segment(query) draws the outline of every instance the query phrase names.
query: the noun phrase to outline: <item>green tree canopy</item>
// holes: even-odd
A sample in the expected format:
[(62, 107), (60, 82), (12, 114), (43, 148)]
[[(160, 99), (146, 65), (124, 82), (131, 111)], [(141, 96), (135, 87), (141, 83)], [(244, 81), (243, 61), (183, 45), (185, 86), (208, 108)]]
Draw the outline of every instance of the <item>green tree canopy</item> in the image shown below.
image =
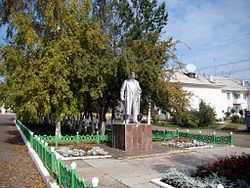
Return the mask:
[[(7, 44), (1, 47), (1, 74), (5, 77), (4, 88), (5, 103), (15, 111), (24, 120), (32, 122), (40, 122), (49, 117), (55, 124), (61, 121), (63, 117), (73, 114), (83, 113), (91, 118), (94, 111), (99, 113), (100, 122), (105, 121), (105, 113), (110, 109), (114, 110), (120, 100), (119, 93), (122, 82), (131, 72), (135, 72), (142, 88), (142, 106), (146, 106), (149, 101), (161, 107), (166, 108), (165, 101), (169, 105), (174, 97), (170, 95), (170, 99), (160, 99), (161, 94), (166, 91), (157, 92), (161, 84), (165, 89), (170, 86), (163, 81), (165, 76), (165, 66), (169, 59), (173, 57), (175, 43), (171, 38), (160, 40), (163, 28), (167, 25), (167, 12), (165, 3), (158, 4), (156, 0), (100, 0), (92, 1), (88, 0), (80, 1), (74, 0), (70, 1), (60, 0), (38, 0), (34, 1), (18, 0), (6, 0), (0, 2), (0, 26), (8, 25)], [(175, 88), (177, 94), (181, 89)], [(183, 99), (182, 95), (179, 99)]]

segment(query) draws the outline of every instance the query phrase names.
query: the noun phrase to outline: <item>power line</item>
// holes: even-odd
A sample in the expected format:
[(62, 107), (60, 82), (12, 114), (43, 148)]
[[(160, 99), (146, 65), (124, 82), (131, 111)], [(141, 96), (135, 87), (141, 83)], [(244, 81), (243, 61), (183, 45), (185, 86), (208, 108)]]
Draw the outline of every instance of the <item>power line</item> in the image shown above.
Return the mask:
[(185, 56), (190, 55), (190, 54), (202, 51), (207, 50), (214, 48), (215, 48), (228, 44), (226, 43), (230, 43), (232, 44), (234, 42), (247, 39), (250, 38), (250, 33), (248, 33), (244, 35), (239, 36), (241, 37), (235, 38), (237, 37), (231, 38), (229, 38), (225, 40), (223, 40), (218, 43), (211, 46), (198, 49), (193, 50), (195, 51), (192, 50), (186, 54), (182, 55)]
[(250, 68), (246, 69), (241, 69), (227, 72), (223, 72), (223, 74), (229, 74), (229, 75), (233, 73), (246, 71), (250, 70)]
[(244, 60), (237, 61), (221, 64), (217, 65), (213, 65), (205, 67), (200, 68), (197, 70), (203, 70), (211, 68), (216, 68), (225, 66), (234, 64), (245, 63), (249, 63), (250, 61), (250, 59), (246, 59)]

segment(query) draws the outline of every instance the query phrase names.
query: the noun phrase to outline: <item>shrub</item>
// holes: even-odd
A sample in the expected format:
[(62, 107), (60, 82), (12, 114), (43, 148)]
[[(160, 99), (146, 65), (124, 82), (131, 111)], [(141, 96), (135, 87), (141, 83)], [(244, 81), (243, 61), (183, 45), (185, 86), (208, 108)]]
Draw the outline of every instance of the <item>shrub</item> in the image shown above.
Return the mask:
[(214, 124), (215, 120), (215, 112), (213, 108), (205, 103), (204, 101), (201, 101), (199, 105), (199, 109), (197, 112), (196, 110), (190, 111), (182, 111), (177, 113), (173, 113), (174, 120), (177, 125), (184, 127), (194, 127), (192, 128), (199, 127), (203, 127), (208, 126)]
[(220, 176), (226, 177), (228, 180), (233, 181), (241, 180), (245, 181), (249, 186), (250, 184), (250, 170), (249, 172), (250, 166), (250, 154), (246, 154), (244, 153), (240, 156), (233, 155), (235, 156), (233, 156), (220, 158), (216, 161), (214, 163), (201, 166), (198, 166), (196, 172), (196, 176), (202, 177), (203, 178), (208, 176), (214, 173), (218, 174)]
[(225, 119), (228, 120), (230, 118), (231, 114), (230, 112), (225, 112)]
[(184, 111), (184, 112), (176, 114), (174, 114), (174, 122), (178, 125), (182, 127), (193, 127), (193, 128), (198, 126), (199, 120), (196, 115), (192, 112), (188, 111)]
[(197, 115), (199, 120), (199, 127), (203, 127), (213, 124), (215, 121), (215, 110), (210, 106), (203, 101), (201, 101), (199, 105), (199, 110)]
[(230, 110), (231, 114), (233, 114), (237, 111), (233, 108)]
[(238, 115), (234, 115), (230, 118), (232, 123), (240, 123), (240, 117)]
[(218, 176), (218, 175), (214, 173), (204, 178), (197, 177), (193, 177), (191, 171), (183, 170), (179, 170), (175, 168), (171, 168), (167, 170), (165, 176), (160, 180), (163, 182), (175, 187), (180, 188), (217, 188), (219, 184), (223, 185), (225, 187), (241, 187), (242, 183), (240, 182), (232, 182), (228, 180), (224, 177)]

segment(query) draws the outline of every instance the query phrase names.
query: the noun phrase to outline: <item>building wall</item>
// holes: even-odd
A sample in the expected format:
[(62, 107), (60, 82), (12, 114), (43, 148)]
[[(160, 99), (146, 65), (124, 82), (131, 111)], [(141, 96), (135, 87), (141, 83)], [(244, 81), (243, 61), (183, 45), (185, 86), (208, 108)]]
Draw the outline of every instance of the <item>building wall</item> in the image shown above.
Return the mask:
[[(235, 98), (234, 93), (233, 91), (223, 91), (223, 101), (222, 99), (223, 105), (223, 110), (226, 112), (230, 112), (230, 109), (233, 108), (238, 108), (243, 110), (247, 110), (248, 108), (248, 97), (247, 92), (237, 92), (238, 95), (239, 93), (239, 98)], [(245, 94), (245, 98), (244, 96)], [(231, 97), (228, 97), (229, 96)]]
[(224, 117), (223, 110), (223, 99), (222, 90), (219, 88), (202, 87), (200, 86), (183, 85), (182, 87), (184, 91), (187, 91), (192, 93), (193, 95), (189, 98), (190, 102), (192, 108), (197, 109), (199, 108), (199, 104), (201, 100), (203, 100), (208, 104), (215, 109), (216, 114), (216, 118), (219, 119)]

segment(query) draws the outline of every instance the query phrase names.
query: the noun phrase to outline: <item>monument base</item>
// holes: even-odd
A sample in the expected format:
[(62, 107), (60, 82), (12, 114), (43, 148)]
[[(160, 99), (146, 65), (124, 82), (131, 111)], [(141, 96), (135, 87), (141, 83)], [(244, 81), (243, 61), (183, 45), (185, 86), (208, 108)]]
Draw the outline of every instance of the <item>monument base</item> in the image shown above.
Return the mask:
[(113, 124), (112, 129), (112, 147), (114, 148), (123, 150), (127, 152), (140, 151), (151, 150), (152, 148), (152, 126), (147, 124), (125, 124), (127, 125), (121, 124)]

